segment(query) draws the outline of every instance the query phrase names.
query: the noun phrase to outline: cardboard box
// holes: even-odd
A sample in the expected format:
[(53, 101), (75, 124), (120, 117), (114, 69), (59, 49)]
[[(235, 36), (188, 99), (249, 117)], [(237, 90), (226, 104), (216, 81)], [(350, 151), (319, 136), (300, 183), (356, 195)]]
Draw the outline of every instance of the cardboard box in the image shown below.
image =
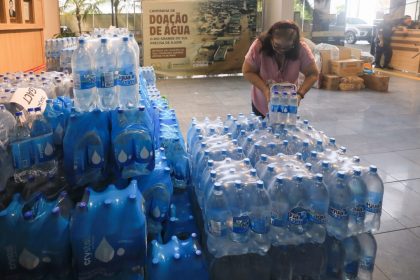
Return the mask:
[(338, 54), (333, 54), (331, 50), (320, 50), (321, 64), (322, 65), (320, 71), (323, 74), (333, 74), (331, 65), (331, 61), (337, 60), (356, 59), (360, 59), (361, 55), (361, 51), (357, 49), (339, 46), (337, 46), (339, 50)]
[(342, 77), (349, 76), (355, 76), (362, 75), (363, 73), (363, 62), (362, 60), (352, 59), (346, 59), (344, 60), (339, 60), (331, 61), (331, 69), (332, 73)]
[(380, 75), (375, 73), (376, 74), (370, 75), (363, 75), (362, 77), (364, 81), (366, 87), (372, 90), (383, 92), (387, 92), (388, 90), (390, 77), (385, 75), (381, 74)]
[(340, 81), (340, 77), (336, 75), (326, 74), (327, 75), (323, 75), (322, 82), (322, 88), (329, 90), (338, 90), (339, 88)]

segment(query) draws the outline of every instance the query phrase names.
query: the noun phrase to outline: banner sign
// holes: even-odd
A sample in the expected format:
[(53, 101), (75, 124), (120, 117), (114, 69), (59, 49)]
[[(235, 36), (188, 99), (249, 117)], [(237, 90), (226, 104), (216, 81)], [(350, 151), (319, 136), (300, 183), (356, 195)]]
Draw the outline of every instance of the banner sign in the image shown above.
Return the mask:
[(214, 0), (210, 1), (198, 0), (144, 0), (142, 4), (143, 8), (143, 34), (144, 66), (154, 66), (157, 73), (167, 76), (181, 76), (204, 75), (241, 72), (244, 57), (256, 35), (257, 0)]

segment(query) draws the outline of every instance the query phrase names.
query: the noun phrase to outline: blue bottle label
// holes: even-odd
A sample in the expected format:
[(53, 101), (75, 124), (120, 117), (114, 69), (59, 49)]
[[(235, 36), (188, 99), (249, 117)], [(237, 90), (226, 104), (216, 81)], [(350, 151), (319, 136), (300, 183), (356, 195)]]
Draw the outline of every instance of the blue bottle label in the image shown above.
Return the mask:
[(328, 214), (332, 217), (336, 219), (340, 220), (348, 218), (348, 210), (332, 202), (331, 202), (329, 207), (328, 210)]
[(269, 111), (274, 112), (279, 112), (280, 110), (280, 106), (278, 105), (271, 105), (271, 110)]
[(366, 211), (369, 212), (377, 214), (381, 213), (382, 207), (382, 200), (383, 194), (378, 192), (369, 192), (368, 194), (368, 198), (366, 204)]
[(119, 69), (118, 76), (118, 85), (121, 86), (131, 86), (137, 84), (137, 81), (135, 67), (134, 65), (130, 66), (129, 66)]
[(295, 106), (289, 105), (289, 106), (288, 110), (290, 114), (297, 114), (298, 108), (299, 107)]
[(79, 71), (75, 73), (74, 72), (73, 78), (74, 84), (74, 88), (78, 90), (90, 89), (95, 87), (96, 78), (93, 72), (89, 70), (85, 71)]
[(19, 170), (28, 168), (33, 164), (31, 154), (32, 147), (31, 146), (31, 141), (32, 140), (28, 139), (27, 140), (16, 142), (11, 144), (11, 148), (14, 166), (15, 169)]
[(281, 214), (276, 212), (272, 211), (271, 216), (271, 225), (272, 225), (276, 227), (286, 227), (288, 224), (288, 213)]
[(360, 265), (359, 263), (360, 268), (367, 271), (371, 271), (371, 273), (374, 269), (374, 259), (373, 257), (365, 256), (366, 257), (362, 257), (361, 261), (360, 259)]
[(301, 207), (299, 207), (292, 209), (289, 213), (289, 223), (293, 225), (303, 225), (307, 223), (308, 219), (308, 214), (306, 210)]
[(357, 277), (358, 271), (359, 262), (357, 261), (352, 261), (354, 262), (347, 263), (344, 268), (345, 274), (348, 276), (353, 277)]
[(234, 233), (243, 234), (247, 233), (249, 229), (250, 225), (250, 218), (247, 216), (241, 216), (239, 217), (233, 217), (233, 223), (232, 230)]
[(32, 141), (32, 146), (34, 157), (35, 163), (41, 163), (49, 161), (53, 159), (55, 155), (55, 151), (53, 133), (50, 133), (45, 135), (33, 138)]
[(285, 114), (289, 112), (289, 106), (287, 105), (280, 105), (279, 108), (280, 109), (279, 112), (284, 113), (285, 113)]
[(110, 88), (115, 86), (116, 84), (116, 76), (114, 72), (110, 71), (111, 72), (106, 72), (98, 73), (96, 77), (96, 87), (99, 88)]
[(251, 230), (256, 233), (259, 234), (264, 234), (268, 233), (269, 229), (269, 217), (265, 217), (267, 218), (256, 218), (251, 221)]
[(213, 235), (217, 237), (220, 237), (225, 235), (226, 233), (226, 223), (219, 221), (213, 220), (209, 220), (207, 224), (208, 226), (208, 231)]
[(356, 205), (350, 209), (350, 215), (358, 220), (361, 220), (363, 223), (363, 221), (365, 217), (365, 206), (362, 204), (358, 204)]
[(322, 225), (326, 223), (326, 216), (324, 214), (313, 211), (312, 210), (309, 214), (309, 221), (316, 224)]

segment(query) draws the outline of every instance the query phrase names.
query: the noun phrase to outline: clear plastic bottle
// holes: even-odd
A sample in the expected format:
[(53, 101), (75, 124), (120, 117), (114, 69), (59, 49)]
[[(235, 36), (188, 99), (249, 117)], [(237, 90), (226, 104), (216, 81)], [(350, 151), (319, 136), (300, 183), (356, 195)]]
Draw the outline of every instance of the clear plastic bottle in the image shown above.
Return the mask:
[(252, 199), (251, 208), (251, 222), (252, 238), (254, 245), (252, 249), (253, 252), (263, 255), (269, 250), (271, 242), (269, 237), (270, 223), (270, 217), (271, 219), (270, 210), (271, 212), (270, 200), (264, 187), (264, 183), (261, 181), (257, 181), (257, 189), (255, 195)]
[(82, 111), (91, 111), (96, 108), (97, 100), (97, 96), (95, 84), (96, 80), (94, 72), (94, 65), (93, 60), (88, 51), (86, 45), (86, 41), (83, 39), (79, 39), (79, 46), (73, 54), (72, 59), (72, 69), (74, 84), (74, 101), (75, 107)]
[(328, 208), (329, 200), (327, 188), (323, 182), (323, 175), (318, 173), (312, 181), (308, 190), (309, 212), (309, 221), (311, 224), (308, 234), (310, 237), (311, 242), (319, 243), (323, 243), (325, 239), (326, 235), (326, 217)]
[(351, 192), (345, 181), (346, 177), (345, 173), (342, 171), (338, 171), (335, 180), (333, 184), (329, 189), (329, 204), (327, 220), (327, 229), (328, 233), (338, 239), (342, 239), (348, 236), (348, 229), (349, 213), (351, 205)]
[(377, 173), (377, 167), (372, 165), (369, 169), (369, 171), (363, 174), (362, 178), (366, 185), (367, 189), (366, 215), (365, 222), (365, 230), (375, 232), (379, 230), (380, 226), (380, 220), (382, 209), (382, 205), (384, 190), (383, 182)]
[(376, 256), (377, 246), (376, 241), (374, 237), (371, 233), (364, 233), (357, 236), (361, 249), (359, 266), (358, 277), (359, 280), (372, 280), (373, 273)]
[(138, 106), (139, 102), (139, 87), (137, 73), (137, 69), (136, 56), (134, 51), (129, 45), (129, 40), (127, 36), (122, 38), (123, 43), (121, 48), (118, 52), (117, 58), (118, 80), (118, 87), (119, 103), (122, 108), (130, 108)]
[(293, 91), (289, 99), (289, 104), (288, 109), (289, 107), (288, 114), (288, 124), (295, 127), (297, 119), (298, 103), (297, 93)]
[(249, 240), (250, 234), (250, 215), (251, 211), (250, 196), (243, 187), (242, 181), (237, 180), (234, 185), (233, 194), (230, 195), (231, 199), (229, 203), (230, 210), (232, 214), (232, 221), (229, 221), (229, 225), (231, 225), (230, 232), (230, 240), (234, 242), (230, 247), (230, 255), (246, 254), (248, 252), (248, 248), (247, 244)]
[(279, 175), (276, 178), (274, 183), (268, 187), (268, 192), (271, 202), (271, 226), (270, 233), (271, 239), (273, 246), (275, 246), (287, 244), (289, 237), (290, 239), (288, 228), (288, 216), (290, 205), (288, 200), (288, 196), (290, 185), (283, 177)]
[(232, 215), (229, 209), (228, 204), (224, 195), (221, 183), (215, 183), (213, 189), (211, 193), (207, 199), (205, 205), (205, 227), (207, 235), (207, 247), (209, 251), (213, 256), (217, 257), (221, 257), (227, 254), (227, 242), (229, 241), (228, 230), (228, 221), (232, 219)]
[(96, 50), (95, 54), (95, 58), (96, 84), (98, 96), (98, 107), (102, 110), (110, 110), (115, 109), (118, 105), (118, 97), (117, 93), (116, 84), (117, 79), (116, 72), (117, 67), (116, 62), (116, 58), (109, 48), (108, 43), (108, 39), (102, 38), (100, 41), (100, 47)]
[(365, 184), (361, 178), (361, 169), (353, 169), (353, 175), (349, 179), (347, 183), (351, 191), (352, 195), (352, 199), (351, 206), (349, 214), (349, 235), (354, 235), (362, 233), (364, 230), (364, 224), (366, 212), (365, 209), (367, 194), (367, 189)]

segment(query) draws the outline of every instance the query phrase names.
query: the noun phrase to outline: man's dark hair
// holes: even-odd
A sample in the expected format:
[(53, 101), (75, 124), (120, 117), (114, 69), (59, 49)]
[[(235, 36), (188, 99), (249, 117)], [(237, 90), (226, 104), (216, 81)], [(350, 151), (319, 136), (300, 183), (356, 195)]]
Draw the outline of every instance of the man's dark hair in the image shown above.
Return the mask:
[(285, 52), (286, 59), (294, 60), (298, 59), (300, 50), (300, 31), (298, 26), (294, 22), (285, 20), (287, 21), (280, 21), (275, 23), (270, 27), (268, 31), (259, 36), (258, 39), (262, 44), (261, 52), (268, 56), (274, 56), (275, 52), (272, 46), (272, 39), (276, 31), (281, 30), (285, 30), (292, 29), (296, 35), (293, 44), (293, 48)]

